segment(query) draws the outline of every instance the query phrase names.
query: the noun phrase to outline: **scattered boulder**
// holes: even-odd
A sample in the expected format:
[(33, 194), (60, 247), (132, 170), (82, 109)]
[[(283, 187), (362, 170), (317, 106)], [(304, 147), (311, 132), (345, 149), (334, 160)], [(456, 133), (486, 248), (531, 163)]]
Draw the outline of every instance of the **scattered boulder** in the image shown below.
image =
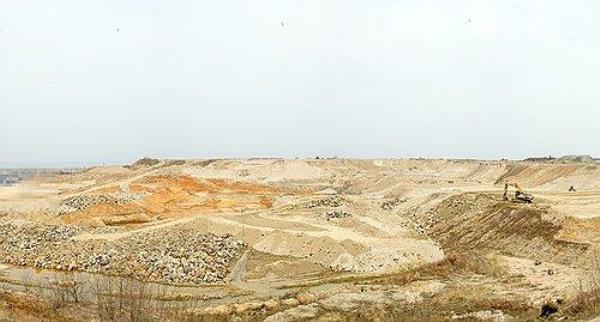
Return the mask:
[(342, 211), (330, 211), (325, 214), (327, 221), (329, 221), (333, 219), (341, 219), (348, 218), (352, 217), (352, 214)]
[(305, 207), (308, 208), (324, 208), (322, 207), (330, 208), (334, 208), (342, 206), (342, 202), (340, 198), (337, 196), (331, 196), (324, 199), (314, 200), (307, 203), (306, 203)]
[(381, 208), (384, 210), (389, 211), (393, 210), (396, 206), (407, 201), (407, 198), (401, 198), (397, 197), (393, 199), (386, 201), (382, 203)]

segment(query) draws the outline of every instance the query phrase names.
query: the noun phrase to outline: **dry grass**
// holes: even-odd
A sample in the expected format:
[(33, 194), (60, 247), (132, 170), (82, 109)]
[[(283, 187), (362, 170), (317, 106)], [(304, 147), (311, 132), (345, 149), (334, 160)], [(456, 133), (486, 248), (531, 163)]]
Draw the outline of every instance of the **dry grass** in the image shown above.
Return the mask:
[[(203, 315), (200, 304), (202, 300), (196, 297), (174, 300), (176, 296), (167, 292), (166, 287), (161, 285), (143, 283), (133, 279), (105, 276), (96, 279), (92, 292), (95, 299), (94, 303), (95, 315), (102, 321), (115, 321), (134, 322), (157, 321), (230, 321), (230, 315)], [(237, 321), (260, 321), (265, 318), (259, 312), (253, 317), (254, 311), (236, 316)]]
[(0, 293), (0, 304), (1, 312), (0, 316), (12, 316), (15, 320), (48, 321), (71, 321), (72, 319), (67, 318), (62, 312), (54, 308), (53, 304), (40, 297), (29, 294), (11, 291), (2, 290)]
[(587, 276), (579, 281), (577, 288), (573, 293), (576, 295), (569, 299), (563, 310), (564, 313), (572, 317), (581, 318), (596, 316), (600, 315), (600, 277), (598, 273), (600, 273), (600, 258), (596, 255), (591, 260), (591, 265), (593, 274)]
[(449, 286), (442, 292), (415, 304), (408, 304), (400, 302), (390, 305), (380, 305), (366, 304), (350, 312), (340, 312), (334, 311), (326, 312), (321, 317), (325, 320), (370, 321), (442, 321), (449, 320), (454, 314), (491, 310), (499, 310), (521, 321), (536, 320), (539, 314), (539, 310), (528, 305), (526, 300), (515, 296), (507, 297), (494, 294), (491, 289), (481, 285), (464, 285), (458, 281), (468, 279), (473, 276), (499, 278), (506, 275), (505, 271), (496, 264), (493, 258), (484, 256), (473, 257), (456, 254), (450, 254), (442, 261), (413, 270), (359, 281), (368, 284), (406, 285), (416, 281), (425, 280), (443, 280), (448, 282)]
[(539, 315), (538, 310), (526, 305), (522, 299), (514, 298), (510, 300), (498, 297), (491, 293), (489, 289), (479, 286), (471, 286), (467, 287), (455, 287), (438, 295), (413, 304), (408, 304), (399, 302), (392, 305), (381, 305), (365, 304), (350, 312), (333, 311), (327, 312), (321, 316), (325, 320), (364, 321), (448, 321), (456, 314), (462, 314), (471, 312), (499, 310), (519, 321), (535, 321)]
[(596, 273), (600, 272), (600, 261), (596, 256), (592, 260), (595, 274), (586, 277), (579, 281), (577, 288), (579, 288), (572, 293), (576, 294), (568, 302), (564, 309), (565, 314), (575, 317), (582, 318), (600, 315), (600, 276)]
[(324, 284), (342, 284), (346, 283), (357, 284), (403, 285), (416, 281), (425, 280), (451, 280), (456, 275), (481, 275), (498, 277), (502, 276), (506, 276), (506, 271), (495, 263), (494, 259), (480, 254), (476, 255), (466, 255), (453, 253), (449, 253), (444, 260), (438, 262), (399, 272), (383, 274), (344, 274), (339, 277), (339, 273), (329, 277), (324, 277), (308, 282), (279, 287), (279, 289), (306, 289)]
[(417, 268), (409, 271), (372, 278), (369, 282), (380, 284), (405, 285), (418, 280), (430, 280), (434, 279), (441, 280), (449, 280), (455, 275), (472, 275), (501, 276), (505, 273), (503, 269), (496, 264), (493, 259), (483, 256), (469, 256), (458, 254), (449, 254), (444, 260)]
[(70, 273), (66, 274), (62, 274), (60, 280), (48, 280), (48, 288), (50, 292), (49, 300), (52, 304), (54, 309), (58, 309), (67, 305), (70, 303), (78, 303), (80, 299), (81, 288), (82, 284), (77, 277), (78, 275)]

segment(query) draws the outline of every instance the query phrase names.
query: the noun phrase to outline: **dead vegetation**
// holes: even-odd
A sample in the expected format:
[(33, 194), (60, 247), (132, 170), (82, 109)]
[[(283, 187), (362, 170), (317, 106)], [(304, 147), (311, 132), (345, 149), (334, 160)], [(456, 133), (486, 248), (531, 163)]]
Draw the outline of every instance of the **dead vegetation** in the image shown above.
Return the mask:
[(484, 256), (483, 254), (472, 254), (468, 255), (454, 253), (449, 255), (441, 261), (403, 272), (368, 278), (362, 282), (371, 284), (396, 285), (405, 285), (415, 281), (424, 280), (451, 280), (454, 276), (459, 275), (465, 276), (472, 275), (477, 275), (497, 277), (504, 275), (505, 271), (495, 263), (493, 258)]
[(71, 273), (61, 275), (63, 279), (59, 280), (48, 280), (48, 288), (50, 292), (50, 296), (48, 297), (54, 309), (58, 309), (64, 306), (69, 303), (78, 303), (80, 299), (81, 294), (82, 283), (79, 278), (75, 274)]
[(600, 276), (597, 274), (600, 273), (600, 257), (596, 254), (592, 259), (594, 270), (595, 274), (591, 274), (585, 277), (580, 280), (576, 290), (573, 290), (574, 296), (572, 296), (564, 306), (561, 313), (572, 317), (583, 318), (600, 315)]
[[(447, 321), (456, 316), (465, 315), (472, 313), (491, 311), (499, 312), (502, 316), (520, 321), (533, 321), (538, 319), (538, 310), (526, 305), (519, 299), (507, 300), (485, 294), (485, 290), (478, 288), (461, 288), (413, 305), (408, 305), (401, 303), (394, 305), (374, 305), (366, 304), (350, 312), (337, 311), (333, 312), (327, 312), (321, 317), (325, 320), (364, 321)], [(478, 320), (473, 318), (454, 318), (458, 320)]]
[(50, 303), (42, 297), (31, 294), (4, 290), (0, 290), (0, 321), (6, 319), (8, 322), (11, 319), (18, 320), (45, 321), (68, 321), (72, 320), (65, 316)]

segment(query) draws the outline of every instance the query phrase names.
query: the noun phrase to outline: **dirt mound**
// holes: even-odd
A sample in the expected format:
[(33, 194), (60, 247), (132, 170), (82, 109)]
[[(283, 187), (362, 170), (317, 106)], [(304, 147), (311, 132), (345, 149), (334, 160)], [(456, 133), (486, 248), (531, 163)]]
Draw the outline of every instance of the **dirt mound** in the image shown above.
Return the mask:
[(132, 164), (132, 167), (137, 168), (137, 167), (146, 166), (152, 166), (156, 165), (160, 163), (160, 160), (152, 158), (146, 157), (145, 157), (138, 160)]
[(506, 202), (498, 201), (492, 196), (484, 194), (465, 194), (452, 197), (441, 203), (433, 212), (437, 217), (434, 224), (429, 228), (429, 235), (443, 245), (444, 249), (463, 252), (468, 251), (476, 251), (495, 250), (511, 256), (525, 257), (565, 264), (572, 263), (585, 254), (590, 244), (569, 242), (555, 238), (563, 226), (558, 223), (545, 219), (548, 211), (537, 207)]

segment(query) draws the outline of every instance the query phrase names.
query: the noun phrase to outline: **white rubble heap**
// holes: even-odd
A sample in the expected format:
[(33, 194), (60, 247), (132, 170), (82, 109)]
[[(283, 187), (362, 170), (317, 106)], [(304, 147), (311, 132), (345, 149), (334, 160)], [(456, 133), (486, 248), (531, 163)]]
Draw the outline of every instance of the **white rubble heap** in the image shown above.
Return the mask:
[(230, 266), (246, 247), (245, 243), (228, 235), (221, 236), (199, 233), (183, 228), (170, 229), (169, 231), (137, 233), (115, 241), (97, 240), (75, 241), (70, 238), (86, 231), (77, 226), (48, 226), (30, 223), (8, 223), (0, 221), (0, 262), (38, 268), (129, 276), (142, 280), (175, 284), (196, 284), (220, 282), (229, 274)]

